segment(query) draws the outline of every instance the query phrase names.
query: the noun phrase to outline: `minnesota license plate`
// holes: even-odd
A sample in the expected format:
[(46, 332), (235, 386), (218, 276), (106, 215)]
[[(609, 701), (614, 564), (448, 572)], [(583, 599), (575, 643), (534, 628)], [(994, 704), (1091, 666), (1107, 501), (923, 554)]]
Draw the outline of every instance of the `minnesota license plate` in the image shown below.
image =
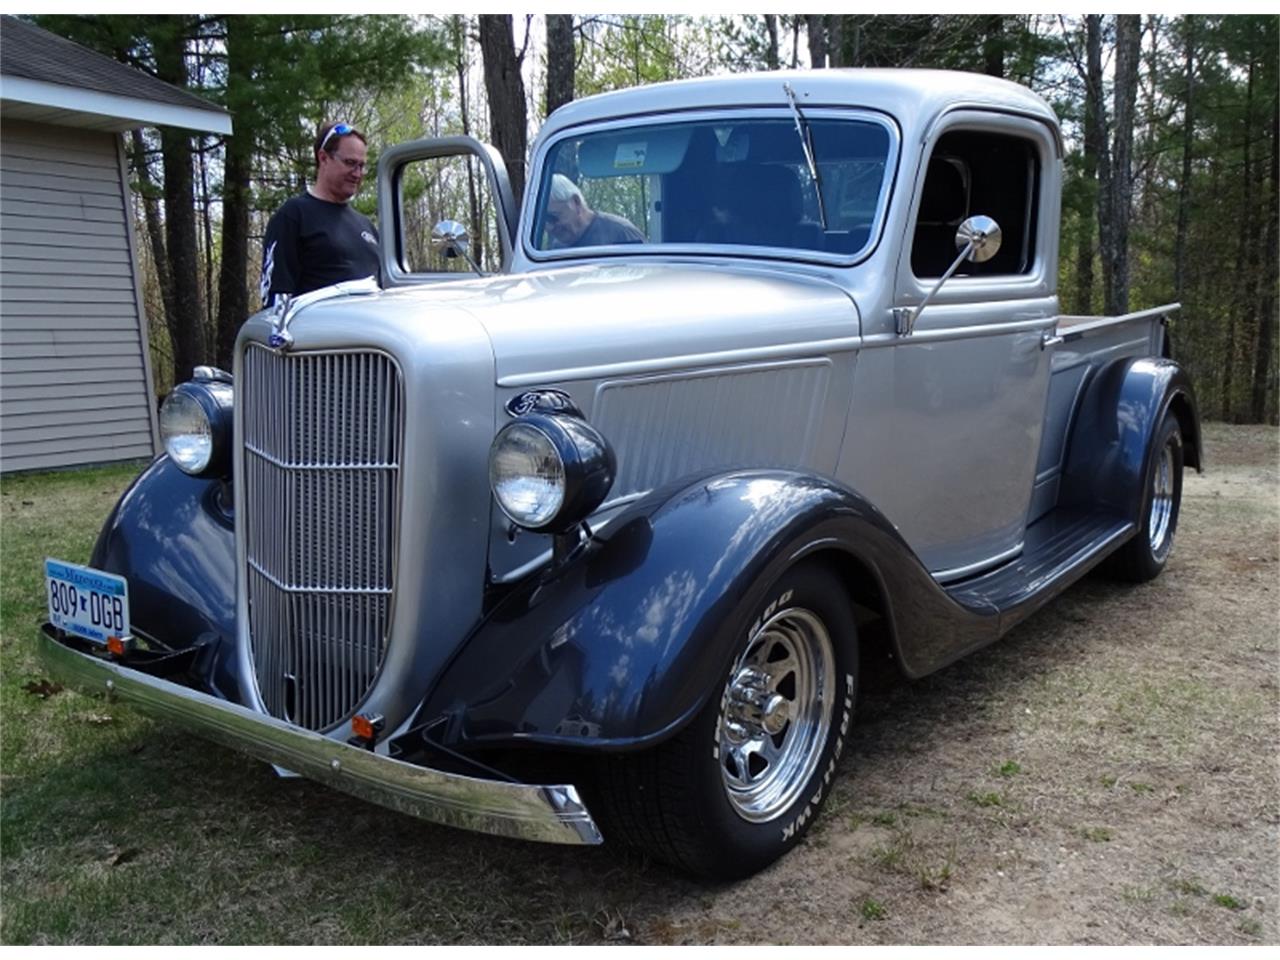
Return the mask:
[(124, 639), (130, 637), (130, 630), (127, 582), (122, 577), (85, 567), (47, 558), (45, 564), (49, 620), (58, 629), (105, 645), (112, 638)]

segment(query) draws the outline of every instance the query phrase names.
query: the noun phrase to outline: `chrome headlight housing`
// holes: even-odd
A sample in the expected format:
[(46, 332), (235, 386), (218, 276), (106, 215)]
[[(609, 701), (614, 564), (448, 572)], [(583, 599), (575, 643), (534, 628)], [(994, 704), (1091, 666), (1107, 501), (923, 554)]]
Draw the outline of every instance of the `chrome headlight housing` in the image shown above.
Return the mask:
[(490, 485), (498, 506), (516, 525), (535, 532), (565, 533), (586, 518), (602, 503), (612, 485), (616, 472), (616, 458), (605, 438), (589, 424), (573, 415), (532, 412), (516, 418), (499, 431), (491, 446), (489, 460)]
[(233, 393), (230, 383), (211, 380), (193, 380), (177, 386), (162, 404), (159, 417), (161, 438), (166, 452), (175, 465), (190, 475), (205, 477), (226, 477), (230, 475)]

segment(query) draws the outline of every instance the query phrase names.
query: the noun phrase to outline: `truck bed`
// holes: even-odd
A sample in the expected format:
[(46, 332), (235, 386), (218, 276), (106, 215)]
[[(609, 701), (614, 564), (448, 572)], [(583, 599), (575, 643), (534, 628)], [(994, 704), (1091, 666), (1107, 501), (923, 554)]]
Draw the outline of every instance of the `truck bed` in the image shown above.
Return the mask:
[(1144, 310), (1116, 316), (1074, 315), (1060, 315), (1057, 319), (1057, 330), (1060, 335), (1082, 335), (1089, 331), (1141, 321), (1164, 317), (1180, 308), (1180, 303), (1172, 303)]
[(1163, 319), (1181, 305), (1174, 303), (1118, 316), (1092, 316), (1062, 315), (1057, 318), (1056, 333), (1062, 341), (1052, 345), (1051, 377), (1035, 485), (1028, 521), (1032, 523), (1049, 512), (1057, 502), (1059, 481), (1066, 450), (1067, 434), (1074, 410), (1090, 373), (1109, 362), (1128, 356), (1162, 356), (1165, 346)]

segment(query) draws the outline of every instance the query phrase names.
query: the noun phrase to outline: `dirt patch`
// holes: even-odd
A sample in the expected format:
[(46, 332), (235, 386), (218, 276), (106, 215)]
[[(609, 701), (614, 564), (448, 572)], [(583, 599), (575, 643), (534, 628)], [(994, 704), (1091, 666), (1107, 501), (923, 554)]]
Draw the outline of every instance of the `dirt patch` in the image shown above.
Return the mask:
[[(1275, 944), (1280, 933), (1280, 434), (1273, 428), (1206, 426), (1206, 475), (1187, 474), (1176, 549), (1164, 576), (1139, 588), (1088, 577), (996, 644), (922, 681), (902, 682), (866, 635), (863, 694), (844, 761), (823, 815), (801, 846), (758, 877), (714, 888), (609, 849), (525, 844), (433, 826), (301, 780), (281, 781), (266, 766), (234, 752), (186, 738), (174, 725), (144, 720), (126, 707), (62, 692), (42, 700), (21, 686), (40, 677), (13, 640), (0, 693), (5, 699), (0, 935), (8, 943), (828, 943)], [(74, 545), (36, 536), (26, 556), (6, 545), (5, 570), (31, 624), (40, 615), (39, 559), (47, 549), (74, 556), (86, 554), (94, 532), (86, 528)]]
[(1272, 427), (1205, 426), (1206, 474), (1187, 473), (1176, 551), (1165, 573), (1152, 584), (1133, 588), (1090, 577), (993, 646), (923, 681), (907, 683), (871, 663), (849, 755), (825, 813), (804, 846), (758, 877), (679, 904), (636, 903), (628, 920), (637, 939), (654, 942), (907, 943), (1275, 943), (1280, 937), (1280, 683), (1280, 434)]

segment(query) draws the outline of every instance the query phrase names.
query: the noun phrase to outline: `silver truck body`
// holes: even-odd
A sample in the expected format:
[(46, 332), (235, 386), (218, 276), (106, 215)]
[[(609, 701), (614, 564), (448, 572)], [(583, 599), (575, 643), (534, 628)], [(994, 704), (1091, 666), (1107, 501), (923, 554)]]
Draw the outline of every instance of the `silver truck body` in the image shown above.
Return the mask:
[[(1043, 434), (1046, 421), (1065, 430), (1071, 397), (1065, 387), (1052, 392), (1067, 409), (1047, 409), (1052, 353), (1040, 345), (1056, 332), (1058, 216), (1062, 156), (1056, 118), (1044, 102), (1025, 88), (975, 75), (927, 71), (859, 70), (731, 77), (639, 88), (572, 103), (549, 120), (534, 145), (530, 184), (537, 182), (548, 146), (567, 131), (611, 130), (670, 111), (740, 111), (787, 116), (781, 84), (792, 81), (810, 109), (887, 117), (907, 151), (894, 150), (894, 186), (870, 254), (848, 267), (802, 251), (762, 250), (755, 256), (698, 245), (583, 258), (572, 251), (539, 254), (530, 243), (532, 195), (527, 203), (510, 268), (518, 278), (433, 286), (432, 306), (445, 303), (479, 320), (494, 347), (497, 410), (521, 388), (551, 385), (568, 391), (619, 451), (621, 477), (613, 495), (626, 497), (705, 467), (752, 464), (804, 466), (838, 478), (877, 503), (939, 580), (956, 579), (1017, 556), (1037, 488), (1053, 486), (1053, 468), (1041, 462), (1065, 440)], [(920, 303), (932, 283), (911, 273), (909, 240), (933, 142), (955, 128), (1012, 131), (1035, 140), (1042, 162), (1035, 265), (1019, 278), (956, 278), (943, 287), (910, 339), (895, 334), (893, 308)], [(1161, 353), (1156, 315), (1124, 322), (1129, 353), (1109, 347), (1096, 360)], [(527, 544), (505, 551), (495, 542), (494, 568), (504, 574), (534, 559)], [(414, 298), (400, 308), (419, 324), (426, 304)], [(388, 249), (388, 274), (395, 274), (394, 254)]]
[[(588, 98), (556, 111), (534, 143), (527, 194), (497, 277), (407, 272), (397, 172), (404, 163), (454, 147), (477, 154), (493, 178), (499, 219), (514, 220), (504, 174), (492, 150), (460, 141), (411, 143), (384, 152), (378, 176), (386, 290), (328, 289), (247, 320), (236, 346), (233, 495), (235, 611), (202, 607), (198, 587), (173, 585), (219, 637), (200, 697), (164, 680), (131, 683), (155, 709), (188, 721), (259, 756), (425, 817), (483, 830), (571, 842), (599, 842), (600, 834), (573, 786), (495, 785), (414, 759), (431, 777), (406, 776), (405, 752), (423, 740), (450, 751), (517, 746), (616, 754), (660, 749), (724, 697), (741, 697), (718, 626), (738, 589), (745, 618), (787, 566), (816, 551), (846, 551), (852, 596), (887, 619), (904, 672), (919, 676), (989, 641), (1129, 540), (1147, 536), (1153, 432), (1176, 415), (1189, 464), (1200, 466), (1193, 396), (1167, 354), (1163, 321), (1175, 305), (1115, 318), (1060, 317), (1056, 293), (1062, 144), (1055, 116), (1041, 98), (1013, 84), (965, 73), (859, 70), (761, 74), (665, 84)], [(853, 252), (689, 242), (552, 250), (540, 238), (549, 158), (564, 139), (682, 120), (796, 117), (783, 88), (788, 84), (805, 119), (857, 117), (887, 132), (885, 179), (866, 242)], [(617, 454), (611, 489), (589, 516), (580, 559), (563, 561), (555, 536), (522, 528), (496, 507), (486, 474), (491, 443), (529, 391), (561, 391)], [(1003, 275), (918, 276), (912, 252), (936, 145), (987, 135), (1011, 139), (1029, 160), (1027, 222), (1004, 227), (1026, 250), (1022, 268)], [(661, 520), (703, 489), (709, 503), (736, 483), (751, 511), (701, 566)], [(130, 576), (124, 544), (141, 525), (123, 507), (95, 553), (95, 565)], [(620, 555), (629, 529), (653, 535), (617, 572), (565, 586), (594, 550)], [(128, 668), (58, 648), (61, 673), (123, 687)], [(374, 717), (384, 726), (351, 780), (351, 718)], [(529, 639), (529, 659), (502, 663), (504, 629)], [(240, 733), (256, 714), (264, 718), (258, 737)], [(930, 302), (904, 329), (902, 311)], [(724, 566), (737, 566), (741, 582), (726, 586)]]

